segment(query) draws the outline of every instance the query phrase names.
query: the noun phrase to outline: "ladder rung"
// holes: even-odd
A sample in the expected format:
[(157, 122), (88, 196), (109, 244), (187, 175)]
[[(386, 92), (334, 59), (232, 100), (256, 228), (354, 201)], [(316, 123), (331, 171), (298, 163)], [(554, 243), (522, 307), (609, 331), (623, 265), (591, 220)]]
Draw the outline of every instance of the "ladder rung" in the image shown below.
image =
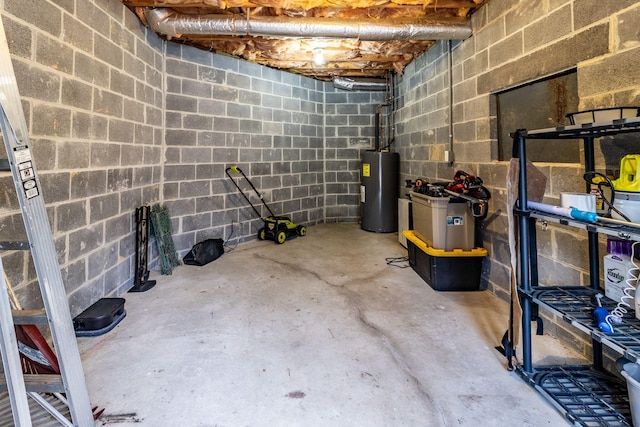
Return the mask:
[[(54, 374), (24, 374), (25, 387), (27, 392), (64, 393), (65, 391), (64, 385), (60, 375)], [(0, 391), (7, 392), (6, 380), (4, 374), (0, 374)]]
[(43, 325), (48, 323), (48, 320), (46, 312), (43, 308), (39, 310), (12, 310), (12, 314), (15, 325)]
[(0, 250), (29, 250), (30, 246), (29, 242), (25, 241), (0, 241)]

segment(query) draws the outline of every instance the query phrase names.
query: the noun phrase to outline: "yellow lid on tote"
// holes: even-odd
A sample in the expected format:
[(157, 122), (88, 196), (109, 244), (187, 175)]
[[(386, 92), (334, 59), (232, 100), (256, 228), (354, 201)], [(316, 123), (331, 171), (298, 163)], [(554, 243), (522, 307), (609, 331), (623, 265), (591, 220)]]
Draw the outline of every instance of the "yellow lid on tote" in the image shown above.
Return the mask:
[(479, 257), (486, 256), (489, 252), (483, 248), (474, 248), (470, 250), (454, 249), (450, 251), (446, 251), (442, 249), (436, 249), (427, 245), (425, 242), (416, 236), (414, 230), (403, 230), (403, 236), (410, 241), (420, 249), (429, 255), (437, 257)]

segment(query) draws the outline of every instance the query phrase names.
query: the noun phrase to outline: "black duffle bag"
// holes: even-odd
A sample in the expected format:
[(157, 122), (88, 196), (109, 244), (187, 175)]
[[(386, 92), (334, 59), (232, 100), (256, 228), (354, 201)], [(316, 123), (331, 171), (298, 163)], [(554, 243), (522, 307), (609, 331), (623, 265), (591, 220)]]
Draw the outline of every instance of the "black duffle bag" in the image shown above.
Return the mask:
[(192, 248), (183, 258), (183, 262), (188, 265), (203, 266), (217, 259), (224, 254), (224, 241), (220, 238), (215, 239), (208, 239), (195, 244)]

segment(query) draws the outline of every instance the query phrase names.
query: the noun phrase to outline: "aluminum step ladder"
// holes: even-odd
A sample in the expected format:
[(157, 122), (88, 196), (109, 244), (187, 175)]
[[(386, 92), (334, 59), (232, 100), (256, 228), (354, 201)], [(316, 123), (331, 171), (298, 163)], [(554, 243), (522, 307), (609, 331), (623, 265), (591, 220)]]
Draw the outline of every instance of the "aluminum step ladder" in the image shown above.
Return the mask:
[[(0, 258), (0, 347), (4, 372), (4, 383), (10, 398), (15, 426), (32, 426), (28, 396), (35, 400), (63, 425), (76, 426), (95, 426), (75, 333), (52, 234), (37, 172), (34, 164), (23, 110), (3, 25), (0, 19), (0, 128), (6, 149), (8, 162), (13, 178), (29, 244), (25, 245), (30, 249), (44, 304), (44, 313), (23, 313), (18, 317), (12, 314), (7, 283), (5, 279), (4, 268)], [(48, 322), (61, 374), (52, 379), (50, 375), (23, 375), (14, 325), (20, 322), (34, 324), (46, 318)], [(52, 407), (48, 408), (39, 392), (65, 393), (71, 420), (66, 418)], [(13, 249), (21, 245), (2, 245), (0, 249)]]

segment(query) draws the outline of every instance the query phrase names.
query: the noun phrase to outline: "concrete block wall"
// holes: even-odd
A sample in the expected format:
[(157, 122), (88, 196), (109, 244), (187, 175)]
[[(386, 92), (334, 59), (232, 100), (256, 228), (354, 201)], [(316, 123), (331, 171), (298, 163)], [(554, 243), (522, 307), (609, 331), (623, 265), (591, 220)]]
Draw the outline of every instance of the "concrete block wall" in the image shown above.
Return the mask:
[[(224, 173), (227, 166), (237, 164), (249, 176), (276, 214), (290, 215), (294, 222), (309, 226), (326, 221), (358, 221), (360, 151), (373, 146), (374, 105), (382, 100), (380, 93), (342, 93), (326, 83), (164, 41), (142, 27), (133, 12), (116, 0), (74, 2), (5, 0), (0, 5), (37, 166), (73, 316), (102, 297), (123, 294), (133, 285), (135, 258), (135, 209), (140, 205), (166, 204), (172, 217), (174, 238), (180, 257), (196, 242), (209, 237), (233, 238), (232, 244), (255, 238), (261, 223)], [(34, 270), (27, 252), (5, 252), (1, 256), (24, 307), (42, 307)], [(1, 239), (18, 240), (26, 239), (10, 176), (0, 176), (0, 187), (5, 209), (0, 215)], [(267, 214), (249, 188), (245, 187), (263, 216)], [(150, 268), (158, 262), (153, 251)]]
[[(324, 91), (326, 83), (173, 43), (167, 43), (166, 78), (167, 83), (165, 168), (163, 198), (173, 220), (176, 247), (181, 255), (195, 243), (209, 237), (232, 238), (230, 244), (255, 238), (263, 223), (243, 198), (225, 173), (227, 166), (238, 165), (264, 197), (274, 214), (290, 216), (296, 224), (313, 225), (324, 220)], [(269, 215), (247, 181), (231, 173), (263, 217)]]
[[(195, 243), (207, 238), (233, 239), (229, 244), (254, 239), (263, 224), (224, 172), (227, 167), (237, 164), (253, 182), (275, 214), (290, 216), (295, 223), (308, 226), (323, 222), (359, 221), (359, 174), (361, 151), (373, 147), (375, 106), (385, 101), (383, 92), (350, 92), (336, 89), (330, 84), (173, 43), (168, 43), (166, 66), (167, 91), (166, 104), (166, 137), (163, 200), (173, 218), (176, 247), (181, 255)], [(238, 178), (237, 182), (264, 217), (269, 214), (245, 180)]]
[[(22, 103), (29, 129), (31, 144), (42, 185), (58, 256), (73, 316), (103, 296), (121, 293), (132, 285), (135, 247), (134, 230), (135, 207), (159, 200), (161, 179), (163, 108), (163, 60), (158, 39), (143, 29), (133, 15), (117, 1), (71, 2), (4, 0), (2, 16), (22, 100), (9, 100)], [(5, 268), (25, 307), (41, 307), (40, 296), (30, 255), (26, 252), (2, 253)], [(2, 198), (6, 201), (0, 221), (4, 239), (25, 238), (21, 217), (16, 212), (17, 202), (10, 178), (5, 172), (1, 182)]]
[[(480, 176), (492, 193), (489, 216), (483, 225), (484, 246), (490, 252), (483, 269), (483, 280), (490, 291), (509, 300), (510, 266), (507, 235), (507, 217), (512, 209), (505, 204), (508, 163), (497, 159), (497, 126), (493, 93), (574, 67), (577, 69), (580, 109), (587, 109), (640, 104), (640, 40), (636, 23), (640, 21), (640, 1), (561, 0), (545, 2), (493, 0), (472, 17), (474, 35), (468, 40), (453, 43), (453, 101), (451, 118), (449, 113), (447, 44), (443, 41), (410, 65), (398, 80), (399, 107), (397, 115), (398, 129), (398, 150), (401, 155), (401, 180), (423, 177), (450, 180), (459, 168)], [(585, 234), (560, 227), (550, 227), (538, 233), (540, 272), (542, 284), (589, 284)], [(558, 205), (561, 191), (584, 191), (582, 163), (561, 164), (545, 163), (536, 165), (547, 177), (545, 202)], [(617, 142), (603, 141), (598, 145), (597, 166), (603, 172), (613, 158), (617, 161), (622, 150)], [(586, 352), (589, 346), (583, 337), (563, 328), (562, 322), (554, 322), (549, 330), (568, 338)], [(453, 147), (455, 162), (451, 167), (442, 155), (449, 143), (447, 130), (453, 122)], [(631, 136), (625, 147), (632, 150), (637, 146), (638, 137)], [(616, 155), (608, 154), (613, 150), (618, 150)]]
[(375, 118), (376, 106), (385, 103), (385, 92), (371, 92), (363, 91), (351, 92), (329, 87), (325, 95), (325, 178), (326, 186), (325, 193), (326, 199), (325, 222), (340, 222), (344, 221), (355, 222), (360, 221), (360, 170), (362, 151), (375, 148)]

